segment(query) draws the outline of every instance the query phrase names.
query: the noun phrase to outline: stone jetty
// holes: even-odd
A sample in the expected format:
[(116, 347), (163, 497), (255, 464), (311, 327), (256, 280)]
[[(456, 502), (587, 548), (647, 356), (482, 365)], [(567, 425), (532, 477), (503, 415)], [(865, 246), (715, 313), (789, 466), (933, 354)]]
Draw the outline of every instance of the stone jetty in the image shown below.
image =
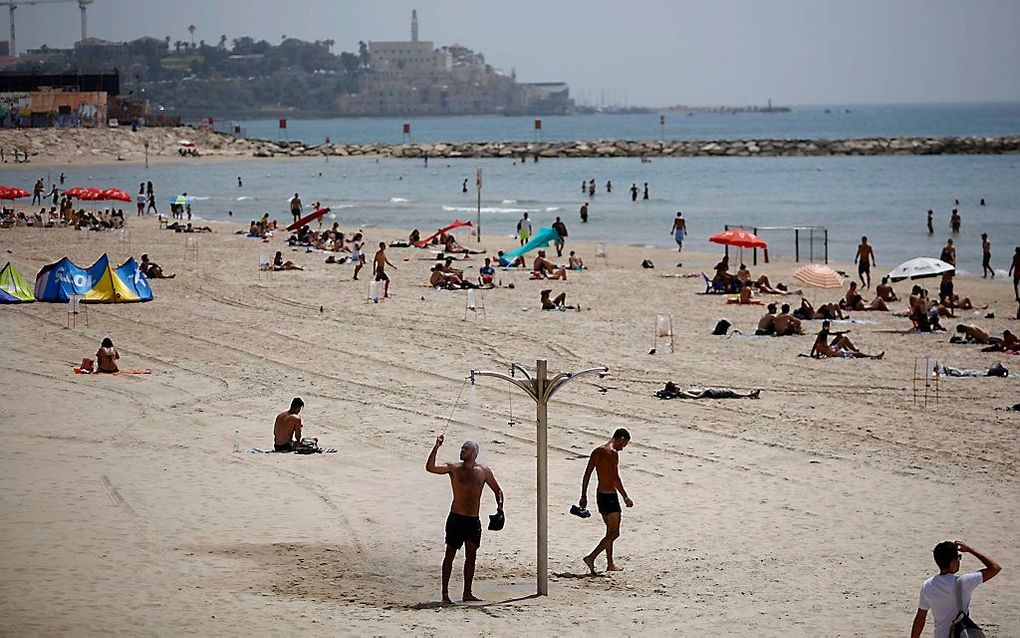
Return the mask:
[(8, 162), (12, 161), (14, 148), (34, 162), (53, 164), (127, 161), (140, 163), (147, 156), (152, 161), (180, 160), (194, 161), (178, 155), (181, 141), (194, 141), (202, 157), (226, 158), (345, 157), (434, 158), (480, 158), (533, 159), (623, 157), (763, 157), (988, 154), (1020, 153), (1020, 136), (990, 137), (913, 137), (905, 138), (813, 139), (693, 140), (647, 141), (608, 140), (555, 142), (546, 141), (380, 144), (309, 144), (304, 142), (241, 138), (200, 128), (144, 128), (134, 132), (127, 127), (95, 129), (0, 129), (0, 145)]

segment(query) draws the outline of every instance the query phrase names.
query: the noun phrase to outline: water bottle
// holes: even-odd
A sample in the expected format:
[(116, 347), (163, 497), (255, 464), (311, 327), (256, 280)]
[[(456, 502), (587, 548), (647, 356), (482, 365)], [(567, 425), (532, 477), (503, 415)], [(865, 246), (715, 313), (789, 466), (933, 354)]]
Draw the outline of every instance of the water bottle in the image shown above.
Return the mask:
[(235, 453), (240, 452), (240, 441), (239, 430), (235, 430), (235, 433), (233, 443), (233, 452)]

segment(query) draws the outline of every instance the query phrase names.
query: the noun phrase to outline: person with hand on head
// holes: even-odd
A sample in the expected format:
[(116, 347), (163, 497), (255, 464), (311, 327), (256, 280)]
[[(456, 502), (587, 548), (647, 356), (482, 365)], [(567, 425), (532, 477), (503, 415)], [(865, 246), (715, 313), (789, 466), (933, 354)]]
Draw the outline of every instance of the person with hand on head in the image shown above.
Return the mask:
[[(934, 634), (936, 638), (950, 638), (952, 623), (961, 612), (968, 615), (972, 594), (978, 586), (994, 577), (1001, 571), (1001, 567), (997, 562), (960, 540), (939, 542), (933, 549), (933, 556), (940, 573), (926, 580), (921, 587), (918, 607), (911, 627), (911, 638), (921, 638), (928, 612), (933, 614), (934, 626)], [(980, 560), (984, 566), (981, 570), (958, 576), (964, 552), (971, 554)]]
[(100, 349), (96, 352), (96, 371), (99, 373), (118, 373), (119, 369), (116, 362), (119, 358), (119, 354), (112, 341), (108, 336), (102, 340)]
[(442, 601), (445, 606), (453, 604), (449, 594), (449, 582), (455, 557), (462, 545), (467, 550), (464, 566), (464, 586), (462, 600), (468, 602), (481, 600), (473, 595), (472, 588), (477, 550), (481, 541), (481, 523), (479, 517), (480, 501), (483, 488), (487, 485), (494, 493), (497, 506), (497, 516), (502, 517), (504, 502), (503, 493), (490, 468), (477, 463), (479, 447), (475, 441), (465, 441), (460, 448), (459, 463), (448, 462), (441, 464), (436, 463), (437, 452), (444, 440), (442, 433), (436, 440), (425, 465), (426, 472), (437, 474), (446, 474), (450, 476), (453, 498), (445, 529), (445, 541), (446, 547), (442, 568)]

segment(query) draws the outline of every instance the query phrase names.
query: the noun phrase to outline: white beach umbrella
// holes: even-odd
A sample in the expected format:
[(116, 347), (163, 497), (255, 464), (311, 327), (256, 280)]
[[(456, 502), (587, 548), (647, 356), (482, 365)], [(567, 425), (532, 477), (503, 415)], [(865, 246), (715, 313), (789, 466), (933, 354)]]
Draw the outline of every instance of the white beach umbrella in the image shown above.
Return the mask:
[(946, 273), (955, 271), (955, 267), (951, 264), (945, 262), (938, 259), (927, 257), (920, 257), (905, 262), (894, 269), (889, 274), (890, 279), (895, 282), (907, 279), (917, 279), (935, 277)]

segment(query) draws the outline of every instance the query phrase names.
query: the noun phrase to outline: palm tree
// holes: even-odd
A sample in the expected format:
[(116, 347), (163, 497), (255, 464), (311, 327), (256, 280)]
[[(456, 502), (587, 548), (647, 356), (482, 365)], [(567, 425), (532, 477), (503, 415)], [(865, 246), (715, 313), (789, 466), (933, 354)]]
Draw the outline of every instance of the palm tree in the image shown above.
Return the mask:
[(181, 50), (181, 49), (184, 44), (181, 40), (176, 40), (174, 44), (175, 48), (177, 54), (180, 54)]
[(171, 40), (170, 36), (165, 36), (164, 42), (165, 42), (166, 49), (169, 50), (171, 46)]
[(226, 48), (227, 36), (224, 34), (220, 36), (219, 43), (218, 47), (221, 49), (225, 49)]
[(196, 30), (195, 24), (194, 26), (193, 24), (188, 26), (188, 30), (191, 36), (192, 46), (193, 48), (194, 46), (194, 33)]

